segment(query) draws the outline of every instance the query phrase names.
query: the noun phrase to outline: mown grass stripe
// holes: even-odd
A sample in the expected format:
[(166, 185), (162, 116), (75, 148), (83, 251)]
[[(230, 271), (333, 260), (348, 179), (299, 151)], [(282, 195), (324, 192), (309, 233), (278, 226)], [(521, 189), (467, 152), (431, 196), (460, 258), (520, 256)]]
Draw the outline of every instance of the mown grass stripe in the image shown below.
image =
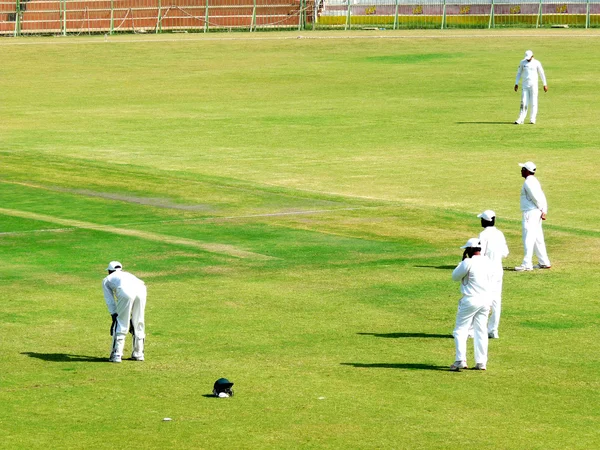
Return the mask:
[(128, 229), (76, 220), (60, 218), (43, 214), (4, 208), (0, 208), (0, 214), (16, 217), (53, 223), (82, 229), (86, 229), (139, 238), (147, 240), (176, 245), (181, 245), (196, 248), (207, 252), (214, 253), (223, 254), (240, 258), (263, 260), (273, 259), (273, 257), (243, 250), (231, 245), (225, 244), (206, 243), (191, 239), (132, 229)]

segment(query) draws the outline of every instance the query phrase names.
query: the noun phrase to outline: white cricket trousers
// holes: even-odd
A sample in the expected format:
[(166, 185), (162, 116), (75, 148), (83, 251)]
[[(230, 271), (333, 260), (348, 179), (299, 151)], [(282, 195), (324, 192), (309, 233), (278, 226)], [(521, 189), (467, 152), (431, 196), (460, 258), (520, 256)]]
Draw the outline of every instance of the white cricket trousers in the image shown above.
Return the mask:
[(521, 95), (520, 115), (516, 122), (523, 123), (527, 114), (529, 107), (531, 108), (530, 117), (530, 122), (535, 123), (537, 114), (538, 106), (538, 86), (536, 85), (534, 86), (522, 86)]
[(456, 352), (456, 356), (455, 361), (467, 361), (467, 344), (469, 329), (473, 326), (474, 336), (474, 351), (476, 363), (485, 365), (487, 362), (488, 344), (487, 323), (490, 306), (490, 300), (484, 297), (463, 297), (459, 302), (455, 327), (453, 334), (455, 340)]
[(124, 348), (125, 341), (131, 322), (134, 330), (132, 358), (144, 357), (145, 323), (144, 317), (147, 293), (146, 285), (140, 285), (135, 292), (127, 292), (119, 288), (116, 293), (117, 321), (116, 329), (113, 335), (113, 342), (111, 356), (115, 356), (122, 357)]
[(550, 266), (551, 264), (547, 254), (542, 227), (541, 210), (535, 209), (536, 210), (523, 211), (522, 228), (524, 251), (524, 258), (522, 264), (524, 266), (530, 268), (532, 267), (532, 261), (534, 252), (537, 257), (540, 264)]
[(503, 273), (498, 274), (494, 274), (491, 287), (492, 291), (492, 296), (491, 313), (489, 317), (488, 324), (488, 334), (494, 334), (498, 332), (499, 325), (501, 312), (502, 287), (503, 281)]

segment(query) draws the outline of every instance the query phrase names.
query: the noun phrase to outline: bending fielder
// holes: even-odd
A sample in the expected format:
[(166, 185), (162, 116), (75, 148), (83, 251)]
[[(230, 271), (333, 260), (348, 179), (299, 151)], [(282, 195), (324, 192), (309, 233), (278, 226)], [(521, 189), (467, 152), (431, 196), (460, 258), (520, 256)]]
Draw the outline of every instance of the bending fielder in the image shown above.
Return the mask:
[(117, 261), (111, 261), (107, 267), (108, 275), (103, 281), (103, 292), (107, 306), (112, 318), (111, 333), (113, 337), (111, 354), (109, 362), (121, 363), (127, 332), (131, 331), (133, 335), (133, 349), (131, 359), (138, 361), (144, 361), (145, 324), (144, 319), (147, 291), (144, 282), (128, 272), (123, 271), (121, 263)]

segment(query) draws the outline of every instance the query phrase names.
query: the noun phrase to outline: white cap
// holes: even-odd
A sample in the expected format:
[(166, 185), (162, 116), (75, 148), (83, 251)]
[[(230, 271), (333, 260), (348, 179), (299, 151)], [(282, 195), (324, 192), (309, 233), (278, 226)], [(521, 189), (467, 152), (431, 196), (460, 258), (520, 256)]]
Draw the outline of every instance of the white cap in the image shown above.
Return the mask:
[(525, 53), (525, 59), (530, 60), (533, 56), (533, 52), (531, 50), (527, 50)]
[(526, 169), (527, 170), (532, 173), (535, 173), (536, 169), (536, 165), (533, 162), (529, 161), (524, 163), (519, 163), (519, 166)]
[(487, 221), (491, 221), (496, 215), (494, 211), (492, 210), (486, 210), (476, 217), (481, 218)]
[(122, 265), (120, 262), (116, 261), (111, 261), (108, 265), (107, 269), (105, 270), (110, 271), (122, 270)]
[(464, 246), (460, 247), (461, 249), (472, 248), (477, 248), (475, 247), (481, 248), (482, 246), (481, 242), (479, 238), (470, 238)]

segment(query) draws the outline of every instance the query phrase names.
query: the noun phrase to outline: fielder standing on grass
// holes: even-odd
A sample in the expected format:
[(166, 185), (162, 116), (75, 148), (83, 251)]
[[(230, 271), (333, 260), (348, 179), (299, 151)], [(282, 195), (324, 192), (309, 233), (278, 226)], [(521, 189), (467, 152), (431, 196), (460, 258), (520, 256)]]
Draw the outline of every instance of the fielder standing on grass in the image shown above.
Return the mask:
[(462, 262), (455, 268), (452, 274), (452, 279), (461, 283), (461, 292), (463, 296), (460, 300), (456, 317), (456, 324), (453, 333), (456, 349), (456, 355), (455, 362), (451, 365), (450, 370), (455, 371), (468, 368), (466, 351), (469, 329), (473, 326), (474, 338), (475, 370), (486, 370), (488, 355), (488, 344), (487, 323), (491, 302), (490, 286), (492, 277), (492, 267), (489, 259), (481, 255), (482, 245), (479, 238), (471, 238), (460, 248), (465, 249)]
[[(522, 223), (522, 227), (524, 251), (524, 259), (520, 266), (515, 267), (515, 271), (530, 271), (535, 268), (540, 269), (547, 269), (551, 268), (551, 264), (547, 254), (542, 226), (542, 222), (546, 220), (548, 208), (547, 200), (539, 182), (535, 176), (536, 170), (536, 166), (533, 162), (529, 161), (525, 163), (519, 163), (521, 170), (521, 175), (525, 180), (520, 193), (520, 208), (523, 214)], [(533, 266), (532, 261), (534, 252), (538, 259), (538, 264)]]
[(522, 86), (520, 110), (520, 114), (518, 118), (514, 123), (519, 125), (523, 124), (528, 111), (529, 106), (531, 107), (530, 120), (530, 124), (535, 124), (536, 120), (538, 105), (538, 76), (542, 78), (544, 92), (548, 91), (547, 83), (544, 71), (541, 62), (534, 58), (532, 50), (527, 50), (524, 58), (520, 63), (517, 71), (514, 89), (517, 93), (520, 79), (522, 78)]
[(107, 267), (108, 275), (103, 281), (103, 292), (107, 306), (112, 318), (111, 335), (113, 337), (111, 354), (109, 360), (110, 362), (121, 363), (127, 331), (133, 332), (133, 349), (131, 359), (138, 361), (144, 361), (145, 324), (144, 317), (147, 291), (144, 282), (128, 272), (123, 271), (121, 263), (117, 261), (111, 261)]
[(484, 229), (479, 236), (482, 246), (482, 254), (489, 259), (492, 265), (492, 272), (491, 291), (492, 295), (491, 314), (488, 321), (488, 338), (497, 339), (499, 338), (498, 330), (501, 311), (502, 285), (503, 281), (503, 270), (502, 259), (507, 257), (509, 253), (504, 234), (495, 227), (496, 216), (495, 212), (491, 210), (486, 210), (477, 216), (481, 221), (481, 225)]

